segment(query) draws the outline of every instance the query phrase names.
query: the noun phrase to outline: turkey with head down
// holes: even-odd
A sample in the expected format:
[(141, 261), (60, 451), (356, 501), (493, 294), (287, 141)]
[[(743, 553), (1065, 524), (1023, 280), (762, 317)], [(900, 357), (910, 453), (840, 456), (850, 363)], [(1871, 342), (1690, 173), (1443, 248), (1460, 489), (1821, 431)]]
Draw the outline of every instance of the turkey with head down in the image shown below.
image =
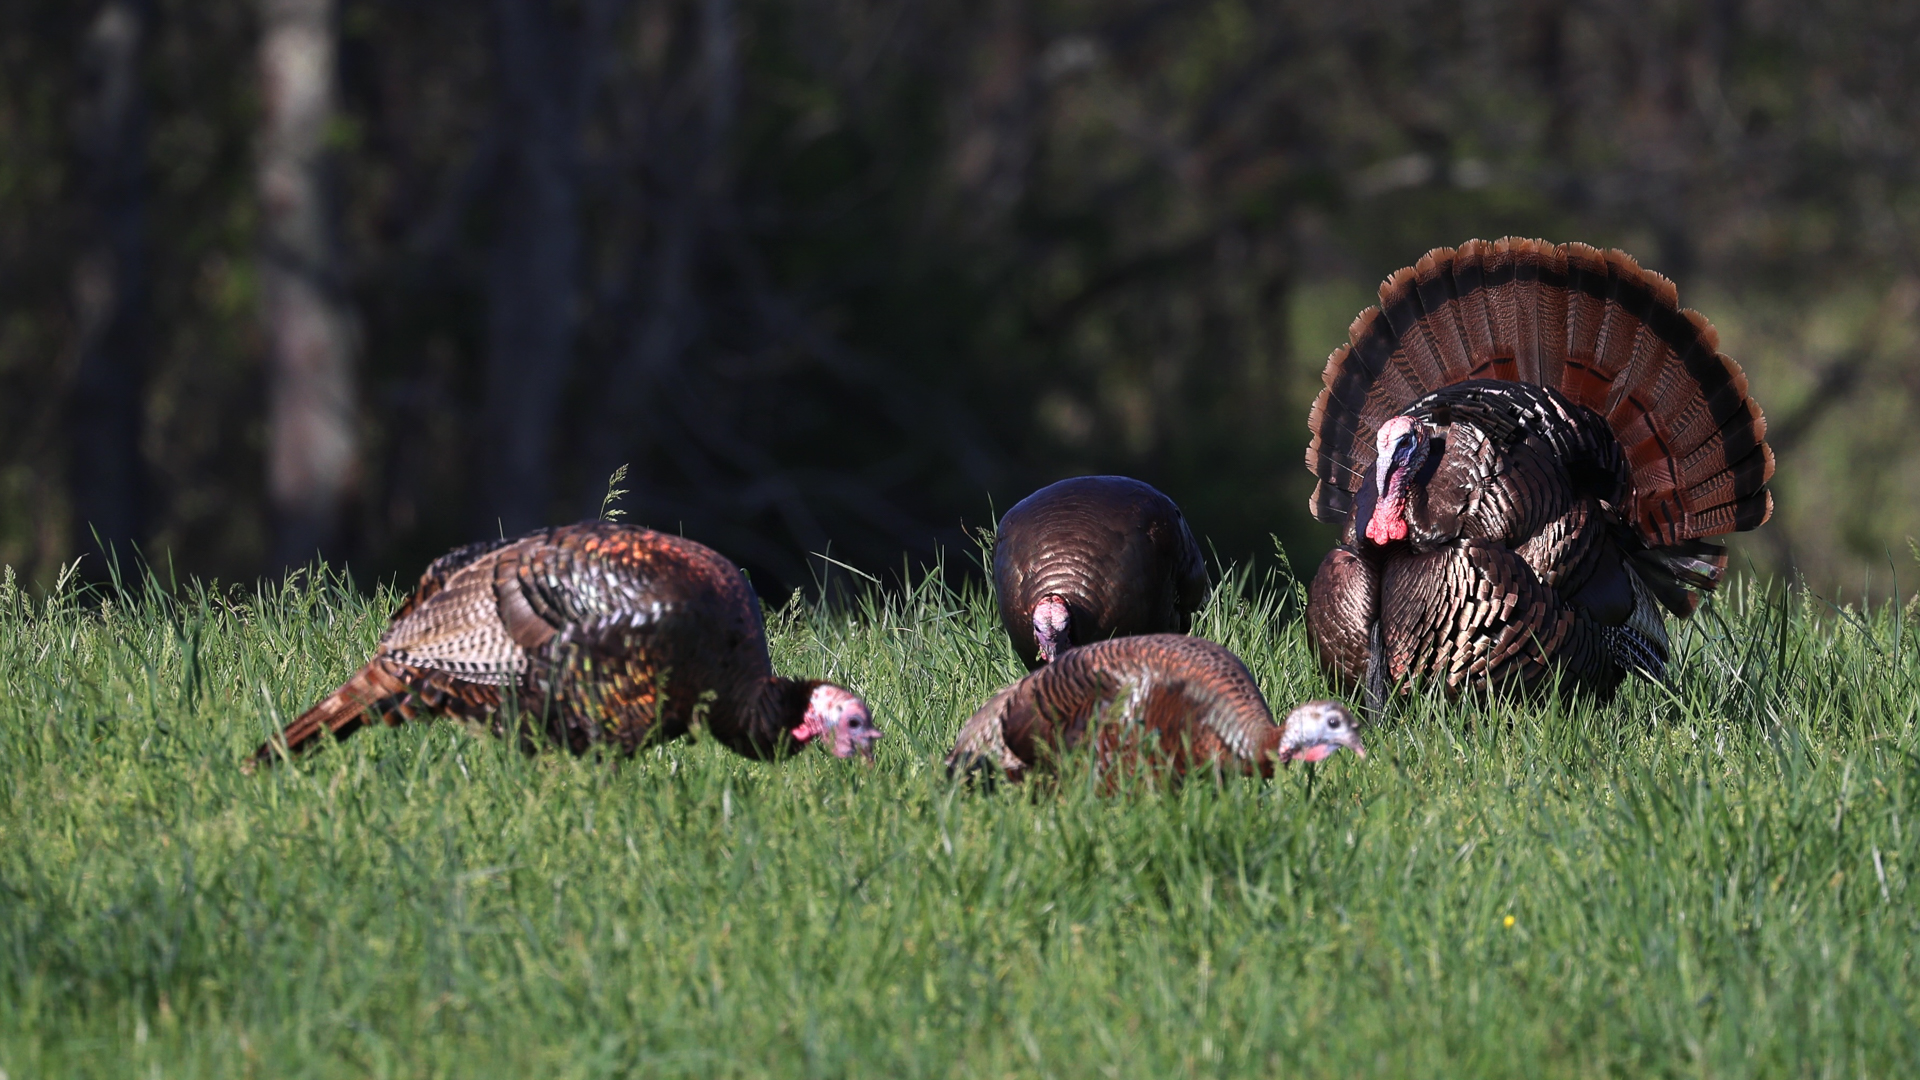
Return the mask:
[(1118, 476), (1089, 476), (1060, 481), (1036, 491), (1009, 509), (998, 522), (992, 576), (1001, 619), (1018, 655), (1030, 670), (1048, 662), (1065, 649), (1117, 637), (1158, 633), (1186, 633), (1210, 586), (1201, 552), (1176, 503), (1145, 482)]
[(1052, 767), (1060, 755), (1092, 742), (1096, 768), (1107, 774), (1136, 765), (1177, 778), (1197, 769), (1271, 777), (1277, 764), (1320, 761), (1343, 747), (1365, 756), (1354, 715), (1338, 702), (1321, 701), (1299, 706), (1278, 726), (1254, 679), (1236, 655), (1210, 640), (1164, 633), (1116, 639), (1065, 650), (1051, 662), (997, 693), (965, 724), (946, 763), (952, 775), (995, 768), (1016, 782), (1037, 767)]
[(750, 757), (768, 758), (808, 745), (821, 745), (838, 757), (869, 756), (879, 734), (862, 699), (832, 683), (776, 677), (771, 666), (759, 601), (740, 570), (716, 552), (694, 541), (633, 526), (591, 521), (461, 548), (431, 563), (411, 598), (395, 614), (368, 664), (252, 755), (249, 768), (318, 746), (325, 732), (344, 737), (371, 718), (392, 726), (431, 713), (484, 723), (503, 736), (514, 726), (524, 740), (535, 731), (578, 754), (605, 743), (630, 756), (639, 746), (683, 736), (698, 722), (727, 747)]
[(1307, 465), (1319, 480), (1309, 506), (1318, 519), (1343, 526), (1342, 542), (1323, 561), (1310, 588), (1306, 628), (1321, 665), (1342, 682), (1366, 685), (1370, 707), (1381, 707), (1387, 682), (1437, 681), (1449, 692), (1503, 685), (1535, 692), (1555, 685), (1609, 696), (1627, 672), (1664, 680), (1669, 648), (1662, 610), (1686, 618), (1725, 573), (1727, 552), (1706, 538), (1759, 526), (1771, 513), (1772, 454), (1765, 442), (1765, 421), (1738, 364), (1717, 351), (1717, 335), (1704, 316), (1678, 307), (1674, 284), (1620, 252), (1510, 238), (1435, 250), (1382, 283), (1379, 306), (1363, 311), (1326, 365), (1323, 390), (1311, 409)]

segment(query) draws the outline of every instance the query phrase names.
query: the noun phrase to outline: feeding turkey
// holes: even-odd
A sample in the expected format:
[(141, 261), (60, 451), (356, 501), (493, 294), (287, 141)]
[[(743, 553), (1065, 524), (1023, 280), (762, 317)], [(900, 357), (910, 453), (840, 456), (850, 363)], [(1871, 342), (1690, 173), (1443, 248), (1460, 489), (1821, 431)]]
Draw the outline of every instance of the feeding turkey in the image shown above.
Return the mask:
[(1017, 782), (1033, 769), (1051, 767), (1061, 755), (1092, 742), (1096, 767), (1102, 772), (1139, 766), (1178, 777), (1197, 769), (1271, 777), (1276, 766), (1296, 761), (1319, 762), (1344, 747), (1365, 756), (1354, 715), (1338, 702), (1318, 701), (1295, 708), (1279, 726), (1252, 676), (1236, 655), (1212, 641), (1181, 635), (1160, 634), (1120, 638), (1066, 650), (1049, 663), (995, 694), (964, 726), (946, 762), (951, 774), (995, 768)]
[(1388, 682), (1439, 681), (1449, 693), (1502, 684), (1537, 692), (1554, 685), (1609, 695), (1628, 672), (1664, 680), (1670, 652), (1663, 611), (1686, 618), (1726, 571), (1727, 551), (1707, 538), (1757, 527), (1770, 517), (1773, 464), (1763, 415), (1738, 364), (1718, 351), (1718, 336), (1703, 315), (1679, 308), (1674, 284), (1621, 252), (1511, 238), (1439, 249), (1388, 278), (1325, 366), (1323, 390), (1311, 409), (1307, 465), (1319, 480), (1309, 506), (1318, 520), (1343, 526), (1342, 542), (1323, 560), (1310, 588), (1306, 628), (1321, 665), (1343, 682), (1365, 684), (1370, 704), (1379, 707)]
[(1050, 661), (1065, 649), (1117, 637), (1158, 633), (1186, 633), (1210, 586), (1201, 552), (1176, 503), (1152, 486), (1124, 476), (1088, 476), (1060, 481), (1038, 490), (1009, 509), (999, 521), (995, 539), (993, 581), (1001, 620), (1019, 656), (1030, 670)]
[(818, 744), (838, 757), (869, 756), (879, 733), (864, 702), (851, 691), (825, 681), (778, 677), (772, 669), (759, 602), (741, 571), (715, 551), (683, 538), (618, 523), (588, 522), (461, 548), (431, 563), (411, 598), (396, 612), (368, 664), (254, 754), (250, 766), (316, 747), (325, 732), (344, 737), (371, 718), (392, 726), (430, 713), (485, 723), (497, 734), (539, 735), (578, 754), (603, 743), (630, 755), (640, 746), (682, 736), (698, 724), (741, 755), (763, 758)]

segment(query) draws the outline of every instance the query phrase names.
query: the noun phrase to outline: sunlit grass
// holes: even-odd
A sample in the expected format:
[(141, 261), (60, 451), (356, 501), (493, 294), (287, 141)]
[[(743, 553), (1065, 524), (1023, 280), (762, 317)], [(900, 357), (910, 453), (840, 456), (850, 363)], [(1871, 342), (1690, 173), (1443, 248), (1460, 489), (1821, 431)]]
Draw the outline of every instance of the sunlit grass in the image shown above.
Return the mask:
[[(1893, 1076), (1920, 1070), (1920, 974), (1915, 965), (1916, 644), (1897, 611), (1837, 612), (1803, 593), (1739, 586), (1681, 634), (1677, 693), (1637, 684), (1605, 708), (1578, 701), (1530, 708), (1416, 701), (1368, 737), (1373, 756), (1293, 769), (1271, 784), (1240, 780), (1104, 798), (1073, 777), (1043, 790), (956, 791), (937, 762), (972, 706), (1020, 671), (984, 597), (933, 584), (839, 612), (790, 605), (769, 615), (778, 665), (860, 688), (888, 734), (872, 767), (809, 753), (777, 766), (741, 760), (710, 742), (668, 745), (622, 765), (518, 750), (445, 724), (365, 732), (296, 764), (247, 778), (235, 765), (266, 733), (347, 675), (373, 645), (395, 596), (363, 597), (325, 575), (245, 598), (152, 588), (116, 605), (70, 592), (45, 603), (0, 593), (0, 1064), (7, 1076), (1139, 1076)], [(1200, 630), (1238, 650), (1279, 705), (1327, 692), (1307, 657), (1288, 582), (1233, 580), (1214, 599)]]

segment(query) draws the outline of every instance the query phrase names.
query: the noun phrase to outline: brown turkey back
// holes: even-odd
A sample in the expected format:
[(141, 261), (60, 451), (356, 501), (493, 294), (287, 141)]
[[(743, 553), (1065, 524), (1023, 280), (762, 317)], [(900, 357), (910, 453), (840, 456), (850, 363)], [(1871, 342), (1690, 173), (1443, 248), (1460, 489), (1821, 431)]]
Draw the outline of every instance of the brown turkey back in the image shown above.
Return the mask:
[(1651, 546), (1662, 546), (1754, 528), (1770, 517), (1773, 456), (1765, 441), (1765, 419), (1738, 364), (1719, 352), (1716, 331), (1700, 313), (1678, 307), (1674, 283), (1640, 266), (1623, 251), (1511, 238), (1436, 249), (1381, 283), (1378, 306), (1363, 311), (1350, 326), (1348, 343), (1332, 352), (1323, 374), (1324, 388), (1312, 406), (1307, 464), (1318, 480), (1309, 508), (1320, 521), (1344, 525), (1375, 457), (1375, 435), (1382, 423), (1436, 389), (1473, 379), (1493, 379), (1549, 386), (1604, 418), (1623, 450), (1633, 478), (1630, 505), (1616, 509)]
[(1068, 635), (1074, 646), (1130, 635), (1189, 632), (1192, 617), (1203, 605), (1210, 587), (1203, 556), (1181, 511), (1172, 499), (1147, 483), (1124, 476), (1086, 476), (1059, 481), (1034, 492), (1009, 509), (997, 524), (992, 577), (1000, 616), (1017, 654), (1030, 670), (1044, 662), (1033, 622), (1034, 608), (1047, 596), (1061, 597), (1069, 611)]

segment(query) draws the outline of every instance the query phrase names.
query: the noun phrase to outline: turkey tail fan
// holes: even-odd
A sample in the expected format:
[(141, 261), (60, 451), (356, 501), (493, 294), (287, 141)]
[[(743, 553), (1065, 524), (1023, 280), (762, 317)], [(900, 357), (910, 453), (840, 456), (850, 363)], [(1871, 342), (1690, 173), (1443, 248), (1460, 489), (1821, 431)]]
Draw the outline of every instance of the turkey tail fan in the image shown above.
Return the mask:
[(369, 713), (386, 720), (408, 693), (407, 685), (385, 670), (376, 662), (365, 666), (340, 687), (296, 718), (278, 736), (261, 745), (249, 759), (249, 768), (273, 763), (283, 751), (289, 756), (313, 749), (323, 733), (330, 732), (337, 736), (344, 736), (361, 726)]
[(1322, 522), (1345, 523), (1374, 455), (1374, 435), (1383, 422), (1433, 390), (1474, 378), (1516, 381), (1548, 386), (1604, 418), (1620, 444), (1632, 473), (1633, 497), (1623, 513), (1650, 546), (1664, 547), (1756, 527), (1770, 517), (1774, 458), (1765, 441), (1766, 423), (1738, 364), (1718, 351), (1718, 336), (1704, 316), (1678, 307), (1675, 285), (1620, 251), (1507, 237), (1436, 250), (1382, 282), (1378, 306), (1364, 310), (1350, 326), (1348, 342), (1331, 353), (1323, 374), (1323, 389), (1312, 406), (1307, 464), (1318, 480), (1309, 508)]

